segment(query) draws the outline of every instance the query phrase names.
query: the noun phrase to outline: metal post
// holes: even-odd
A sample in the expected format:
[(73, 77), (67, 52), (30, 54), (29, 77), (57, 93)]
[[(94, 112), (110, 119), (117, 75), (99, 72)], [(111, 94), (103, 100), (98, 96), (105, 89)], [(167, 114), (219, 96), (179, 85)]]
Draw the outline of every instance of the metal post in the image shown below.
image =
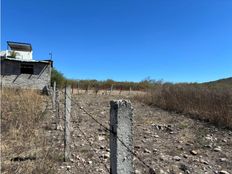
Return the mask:
[(116, 100), (110, 102), (110, 127), (111, 131), (110, 136), (110, 170), (111, 174), (132, 174), (133, 172), (133, 155), (131, 152), (133, 149), (133, 134), (132, 130), (133, 124), (133, 115), (132, 111), (133, 111), (130, 101), (124, 100)]

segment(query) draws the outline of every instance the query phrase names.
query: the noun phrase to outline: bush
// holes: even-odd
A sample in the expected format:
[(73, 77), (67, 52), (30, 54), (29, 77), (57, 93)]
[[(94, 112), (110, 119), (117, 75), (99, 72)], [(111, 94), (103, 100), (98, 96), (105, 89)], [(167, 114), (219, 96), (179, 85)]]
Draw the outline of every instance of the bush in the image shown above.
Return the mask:
[(56, 81), (56, 84), (58, 88), (63, 88), (65, 85), (66, 79), (63, 74), (54, 68), (53, 67), (51, 74), (51, 85), (53, 86), (54, 81)]

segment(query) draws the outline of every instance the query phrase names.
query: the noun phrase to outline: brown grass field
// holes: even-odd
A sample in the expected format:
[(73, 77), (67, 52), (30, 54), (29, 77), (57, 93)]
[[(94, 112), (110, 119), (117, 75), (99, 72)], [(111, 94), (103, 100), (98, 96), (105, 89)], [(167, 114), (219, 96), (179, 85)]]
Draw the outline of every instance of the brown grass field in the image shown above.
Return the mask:
[[(177, 85), (175, 86), (159, 86), (146, 93), (138, 91), (113, 91), (110, 95), (109, 91), (98, 91), (97, 95), (93, 89), (87, 93), (83, 90), (78, 92), (74, 90), (73, 99), (77, 101), (97, 119), (104, 125), (108, 125), (109, 117), (109, 101), (115, 99), (131, 99), (134, 109), (134, 141), (135, 149), (140, 157), (155, 169), (158, 174), (165, 172), (168, 174), (189, 172), (194, 174), (203, 173), (217, 173), (224, 170), (228, 172), (232, 172), (232, 133), (230, 129), (232, 125), (231, 115), (232, 94), (230, 89), (213, 89), (201, 87)], [(109, 169), (109, 158), (104, 156), (109, 153), (109, 134), (105, 132), (83, 112), (74, 105), (72, 107), (72, 113), (73, 129), (71, 133), (72, 141), (71, 148), (72, 158), (72, 162), (63, 162), (63, 131), (54, 129), (54, 113), (51, 106), (51, 96), (45, 96), (36, 91), (30, 90), (25, 90), (3, 89), (1, 95), (1, 173), (6, 174), (18, 173), (27, 174), (56, 173), (60, 174), (69, 173), (107, 173), (99, 159), (102, 159)], [(76, 128), (78, 125), (85, 132), (97, 154), (96, 156), (91, 148), (80, 133)], [(136, 171), (142, 173), (148, 173), (147, 169), (136, 158), (134, 162)], [(61, 114), (62, 116), (63, 98), (61, 95)], [(191, 153), (192, 149), (196, 151), (196, 156)], [(220, 151), (216, 151), (217, 147)]]
[(232, 128), (232, 88), (211, 88), (203, 86), (184, 84), (174, 85), (158, 85), (153, 89), (143, 96), (138, 98), (149, 105), (155, 106), (161, 108), (165, 110), (172, 111), (179, 113), (186, 114), (198, 119), (210, 122), (218, 126)]

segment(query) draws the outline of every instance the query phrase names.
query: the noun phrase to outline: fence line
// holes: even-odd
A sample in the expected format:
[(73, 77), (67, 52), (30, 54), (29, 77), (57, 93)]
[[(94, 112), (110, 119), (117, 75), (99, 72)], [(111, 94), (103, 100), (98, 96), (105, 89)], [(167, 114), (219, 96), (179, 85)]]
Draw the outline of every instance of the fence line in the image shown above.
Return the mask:
[[(126, 149), (129, 153), (131, 155), (137, 158), (145, 167), (149, 169), (149, 174), (155, 174), (155, 173), (154, 169), (137, 155), (135, 150), (134, 150), (132, 146), (128, 146), (128, 144), (123, 141), (119, 136), (118, 138), (117, 132), (116, 132), (112, 130), (111, 125), (109, 125), (110, 127), (111, 128), (109, 128), (103, 124), (94, 116), (87, 111), (84, 107), (79, 104), (76, 100), (72, 99), (71, 94), (70, 95), (66, 95), (65, 101), (66, 101), (68, 97), (71, 103), (72, 101), (72, 104), (81, 110), (90, 118), (97, 124), (105, 129), (105, 131), (109, 132), (111, 136), (114, 136), (118, 142), (120, 142)], [(92, 149), (93, 153), (94, 152), (96, 156), (97, 154), (97, 153), (94, 149), (91, 143), (88, 139), (88, 138), (84, 133), (79, 126), (80, 125), (77, 125), (77, 129), (79, 130), (81, 134), (83, 134), (85, 140), (89, 145)], [(104, 162), (100, 161), (105, 167), (107, 171), (108, 172), (113, 174), (113, 172), (109, 170)], [(74, 118), (72, 114), (71, 115), (71, 110), (68, 110), (69, 113), (72, 118)], [(77, 123), (79, 122), (75, 120), (74, 120), (70, 122)], [(65, 95), (65, 91), (64, 93), (61, 89), (61, 93)], [(71, 128), (65, 128), (64, 126), (64, 129), (68, 130)], [(71, 87), (70, 90), (71, 92)], [(101, 160), (100, 157), (99, 159)]]

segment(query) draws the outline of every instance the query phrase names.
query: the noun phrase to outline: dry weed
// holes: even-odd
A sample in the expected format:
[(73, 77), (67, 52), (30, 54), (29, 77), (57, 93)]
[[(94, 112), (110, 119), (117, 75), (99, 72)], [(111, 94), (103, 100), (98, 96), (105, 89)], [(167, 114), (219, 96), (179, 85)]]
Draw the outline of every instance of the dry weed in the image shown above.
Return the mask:
[(38, 92), (31, 90), (4, 89), (3, 89), (1, 97), (1, 160), (2, 166), (1, 173), (54, 173), (54, 167), (53, 163), (50, 158), (45, 158), (48, 148), (46, 142), (46, 138), (43, 131), (45, 131), (41, 127), (44, 120), (45, 111), (44, 100), (46, 100), (45, 96), (40, 95)]
[(194, 117), (200, 119), (213, 123), (220, 126), (224, 126), (232, 129), (232, 90), (229, 88), (210, 88), (203, 86), (198, 85), (182, 84), (171, 85), (164, 84), (162, 85), (158, 85), (152, 90), (145, 95), (138, 98), (142, 98), (145, 103), (159, 107), (166, 110), (173, 111), (180, 113), (189, 114)]

